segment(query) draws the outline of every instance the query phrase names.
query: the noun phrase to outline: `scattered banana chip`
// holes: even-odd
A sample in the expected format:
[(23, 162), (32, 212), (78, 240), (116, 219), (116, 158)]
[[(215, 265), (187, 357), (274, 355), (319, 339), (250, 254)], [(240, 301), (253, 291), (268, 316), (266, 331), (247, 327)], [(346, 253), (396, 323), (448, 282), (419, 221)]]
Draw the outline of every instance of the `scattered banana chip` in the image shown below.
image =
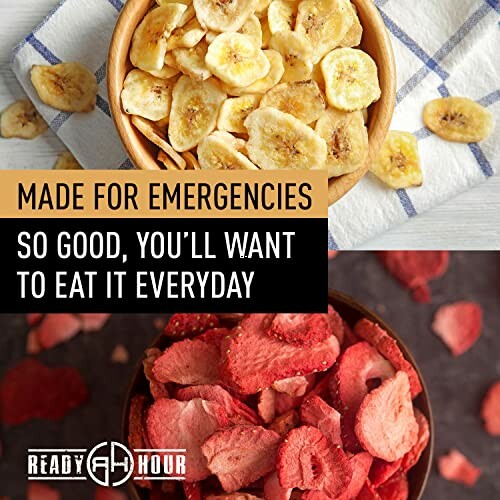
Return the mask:
[(83, 170), (83, 169), (74, 156), (69, 152), (62, 152), (59, 156), (53, 168), (55, 170)]
[(166, 49), (170, 51), (177, 48), (191, 48), (198, 44), (205, 35), (207, 31), (200, 24), (196, 17), (195, 17), (183, 26), (175, 29), (167, 40)]
[(311, 61), (312, 57), (312, 48), (306, 38), (296, 32), (288, 31), (282, 31), (273, 35), (269, 43), (269, 47), (280, 52), (283, 58), (284, 69), (284, 73), (282, 77), (283, 82), (303, 81), (311, 78), (313, 66)]
[(307, 124), (314, 122), (322, 115), (326, 108), (325, 99), (317, 83), (311, 80), (304, 81), (280, 84), (274, 87), (265, 94), (260, 103), (260, 107), (272, 107), (296, 117), (297, 118)]
[(335, 108), (347, 111), (361, 110), (369, 106), (380, 98), (381, 92), (379, 84), (377, 66), (371, 57), (366, 53), (358, 49), (346, 48), (332, 50), (322, 61), (321, 65), (326, 86), (326, 93), (329, 104)]
[(394, 189), (402, 189), (417, 186), (421, 186), (423, 182), (423, 176), (419, 160), (417, 139), (411, 134), (406, 132), (390, 131), (387, 136), (379, 155), (370, 167), (370, 171), (374, 174), (390, 187)]
[(187, 152), (183, 152), (181, 155), (184, 159), (186, 162), (186, 169), (191, 170), (200, 170), (201, 168), (198, 161), (196, 157), (192, 152), (188, 151)]
[(131, 120), (134, 126), (147, 138), (158, 147), (173, 160), (180, 169), (185, 169), (186, 163), (182, 157), (177, 153), (167, 141), (166, 137), (159, 127), (154, 123), (148, 120), (138, 116), (132, 116)]
[(270, 64), (260, 47), (256, 47), (251, 38), (239, 33), (222, 33), (209, 45), (205, 61), (210, 71), (224, 82), (232, 86), (239, 87), (245, 87), (266, 76), (270, 69)]
[(212, 75), (205, 62), (205, 58), (208, 50), (208, 45), (206, 41), (202, 41), (193, 48), (182, 48), (173, 50), (172, 52), (175, 58), (175, 65), (185, 74), (196, 80), (201, 81), (209, 79)]
[(328, 108), (316, 123), (315, 130), (326, 142), (327, 146), (327, 157), (326, 164), (328, 171), (329, 178), (336, 177), (356, 171), (364, 165), (368, 157), (368, 134), (364, 122), (362, 111), (346, 112), (336, 110), (332, 108)]
[(83, 65), (77, 62), (67, 62), (52, 66), (34, 65), (31, 71), (31, 80), (41, 101), (50, 106), (61, 111), (72, 112), (90, 112), (94, 110), (96, 103), (96, 99), (98, 87), (95, 75)]
[(325, 169), (327, 151), (326, 142), (309, 127), (295, 117), (270, 107), (255, 109), (244, 122), (249, 134), (249, 139), (247, 143), (247, 148), (250, 158), (255, 164), (263, 169)]
[(320, 61), (323, 56), (333, 49), (339, 46), (354, 22), (352, 6), (349, 0), (304, 0), (299, 3), (295, 28), (295, 31), (307, 39), (313, 50), (313, 63), (315, 64)]
[(482, 141), (491, 135), (493, 127), (493, 116), (486, 108), (469, 99), (460, 97), (449, 97), (432, 101), (425, 106), (423, 115), (423, 119), (426, 127), (443, 139), (448, 141), (466, 143), (473, 143)]
[(0, 136), (4, 138), (10, 138), (33, 139), (42, 134), (48, 129), (48, 126), (29, 99), (17, 101), (4, 110), (0, 116)]
[(140, 116), (149, 120), (157, 121), (169, 116), (172, 97), (172, 91), (175, 81), (157, 78), (139, 69), (135, 69), (127, 74), (121, 96), (123, 109), (126, 113)]
[(298, 1), (278, 0), (273, 0), (268, 7), (268, 22), (270, 31), (273, 35), (279, 32), (293, 31), (294, 29), (297, 15)]
[(202, 140), (198, 147), (197, 151), (199, 163), (202, 169), (231, 170), (259, 170), (245, 155), (238, 151), (227, 142), (213, 135), (210, 135)]
[(162, 6), (152, 9), (144, 18), (134, 33), (130, 53), (130, 58), (133, 65), (146, 71), (155, 70), (161, 70), (164, 64), (164, 60), (167, 49), (167, 39), (176, 27), (182, 15), (187, 9), (186, 5), (178, 3), (168, 3)]
[(246, 133), (247, 131), (243, 123), (251, 112), (258, 108), (261, 99), (261, 95), (250, 94), (239, 97), (231, 98), (224, 101), (221, 108), (217, 122), (217, 129), (224, 131), (238, 133)]
[(214, 130), (221, 105), (227, 96), (215, 79), (211, 79), (200, 82), (195, 81), (187, 76), (182, 76), (176, 84), (173, 90), (173, 98), (169, 126), (169, 134), (170, 142), (176, 151), (182, 152), (190, 150), (199, 144), (201, 140)]
[(236, 31), (240, 29), (248, 18), (255, 10), (257, 4), (257, 0), (193, 0), (193, 4), (198, 18), (201, 24), (211, 30), (219, 32), (225, 32)]

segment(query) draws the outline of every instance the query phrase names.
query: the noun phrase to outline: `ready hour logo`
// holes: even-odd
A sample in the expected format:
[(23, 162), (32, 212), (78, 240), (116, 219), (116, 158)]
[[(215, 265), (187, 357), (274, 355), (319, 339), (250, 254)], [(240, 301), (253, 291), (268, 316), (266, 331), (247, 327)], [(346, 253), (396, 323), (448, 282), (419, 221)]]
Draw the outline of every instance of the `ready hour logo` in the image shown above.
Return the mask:
[(117, 487), (130, 480), (185, 480), (186, 464), (185, 449), (138, 449), (130, 450), (121, 443), (111, 441), (101, 443), (90, 449), (29, 449), (27, 457), (27, 472), (28, 480), (47, 481), (85, 481), (90, 480), (101, 486), (108, 487)]

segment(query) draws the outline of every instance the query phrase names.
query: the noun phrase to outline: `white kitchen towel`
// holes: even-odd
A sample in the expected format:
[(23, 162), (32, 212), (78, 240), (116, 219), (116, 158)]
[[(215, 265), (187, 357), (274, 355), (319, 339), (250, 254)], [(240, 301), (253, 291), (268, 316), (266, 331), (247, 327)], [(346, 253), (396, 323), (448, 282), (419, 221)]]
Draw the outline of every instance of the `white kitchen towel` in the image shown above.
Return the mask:
[[(499, 22), (500, 0), (375, 0), (390, 32), (394, 48), (398, 74), (397, 104), (392, 129), (412, 132), (417, 136), (425, 184), (421, 187), (395, 191), (386, 187), (370, 173), (342, 200), (329, 209), (328, 249), (351, 249), (464, 191), (483, 182), (496, 173), (500, 163), (500, 112), (500, 30)], [(445, 142), (426, 129), (422, 121), (423, 106), (430, 100), (449, 95), (467, 96), (488, 107), (497, 119), (494, 132), (489, 139), (479, 144), (468, 145)]]

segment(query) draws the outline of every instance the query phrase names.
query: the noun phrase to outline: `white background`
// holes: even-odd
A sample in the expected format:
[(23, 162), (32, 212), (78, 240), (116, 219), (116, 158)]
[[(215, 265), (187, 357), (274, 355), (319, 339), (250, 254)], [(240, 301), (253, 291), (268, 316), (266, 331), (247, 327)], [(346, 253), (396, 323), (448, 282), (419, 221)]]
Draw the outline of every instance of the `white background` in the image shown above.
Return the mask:
[[(403, 225), (367, 243), (364, 249), (427, 248), (474, 249), (498, 249), (500, 243), (494, 236), (500, 226), (500, 175), (486, 183), (435, 209), (414, 219)], [(17, 99), (23, 97), (23, 93), (8, 65), (11, 49), (16, 44), (39, 23), (58, 0), (0, 0), (0, 111)], [(66, 149), (49, 130), (45, 135), (33, 141), (10, 140), (0, 139), (0, 168), (51, 168), (56, 160), (58, 153)], [(429, 232), (433, 235), (432, 241), (428, 241)]]

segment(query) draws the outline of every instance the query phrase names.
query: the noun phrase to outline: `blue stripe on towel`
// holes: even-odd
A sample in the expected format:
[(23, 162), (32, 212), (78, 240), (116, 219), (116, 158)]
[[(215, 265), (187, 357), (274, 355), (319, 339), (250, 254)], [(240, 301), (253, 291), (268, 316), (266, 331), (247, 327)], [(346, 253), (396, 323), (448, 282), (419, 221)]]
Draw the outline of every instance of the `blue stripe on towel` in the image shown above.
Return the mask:
[(44, 44), (37, 39), (33, 33), (26, 38), (26, 40), (38, 53), (42, 55), (46, 61), (52, 64), (58, 64), (62, 62), (59, 58), (52, 53)]
[(328, 232), (328, 250), (337, 250), (339, 249), (338, 246), (335, 241), (331, 232), (329, 230)]
[(416, 216), (417, 212), (409, 196), (405, 189), (398, 189), (397, 194), (402, 205), (406, 213), (410, 218)]

